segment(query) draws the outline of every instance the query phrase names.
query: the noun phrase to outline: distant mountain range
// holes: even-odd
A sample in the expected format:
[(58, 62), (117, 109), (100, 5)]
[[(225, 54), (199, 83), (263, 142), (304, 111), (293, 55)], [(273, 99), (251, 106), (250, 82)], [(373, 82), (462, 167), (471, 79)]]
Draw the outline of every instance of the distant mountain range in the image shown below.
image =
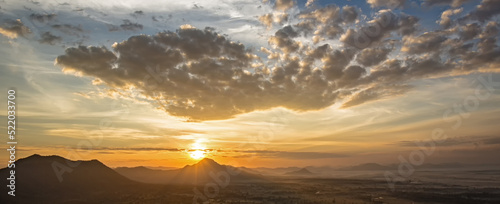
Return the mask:
[(244, 169), (220, 164), (209, 158), (205, 158), (194, 165), (187, 165), (183, 168), (172, 170), (155, 170), (144, 167), (132, 167), (134, 168), (122, 167), (116, 168), (115, 171), (126, 177), (139, 182), (162, 184), (183, 184), (198, 185), (214, 181), (214, 177), (229, 175), (230, 182), (244, 182), (249, 180), (253, 182), (262, 180), (266, 180), (263, 176), (247, 171)]
[[(211, 159), (206, 158), (193, 165), (187, 165), (183, 168), (172, 170), (162, 170), (139, 167), (128, 168), (124, 167), (112, 169), (97, 160), (83, 161), (72, 161), (59, 156), (41, 156), (37, 154), (15, 161), (16, 191), (16, 197), (8, 196), (8, 182), (5, 178), (10, 176), (10, 169), (6, 168), (0, 169), (0, 175), (4, 192), (0, 194), (0, 203), (109, 203), (105, 200), (121, 203), (125, 203), (135, 199), (141, 201), (148, 200), (140, 196), (158, 190), (158, 186), (153, 184), (167, 184), (160, 188), (166, 192), (170, 188), (186, 193), (178, 196), (184, 197), (188, 201), (192, 199), (192, 185), (200, 186), (210, 183), (227, 183), (250, 182), (254, 183), (266, 182), (265, 177), (234, 167), (220, 164)], [(178, 203), (178, 200), (166, 202), (167, 203)]]
[[(251, 183), (270, 182), (269, 178), (285, 176), (310, 177), (316, 176), (324, 178), (332, 176), (331, 172), (343, 172), (380, 171), (397, 169), (397, 165), (390, 165), (386, 166), (374, 163), (369, 163), (335, 169), (327, 166), (321, 167), (309, 167), (301, 168), (297, 167), (275, 168), (257, 168), (235, 167), (227, 165), (222, 165), (211, 159), (206, 158), (193, 165), (187, 165), (182, 168), (169, 170), (153, 169), (141, 166), (137, 167), (120, 167), (113, 170), (97, 160), (81, 161), (74, 161), (58, 156), (41, 156), (36, 154), (16, 161), (16, 202), (12, 202), (12, 197), (7, 194), (8, 190), (7, 185), (10, 169), (6, 168), (0, 169), (0, 177), (3, 178), (1, 184), (5, 192), (0, 194), (0, 203), (101, 203), (112, 197), (113, 201), (124, 201), (134, 200), (134, 196), (146, 195), (152, 190), (158, 189), (158, 185), (162, 184), (162, 189), (166, 192), (169, 188), (186, 193), (176, 195), (185, 200), (192, 199), (192, 185), (199, 186), (209, 183), (230, 183), (234, 184), (241, 183)], [(457, 169), (464, 166), (456, 163), (447, 164), (424, 164), (418, 168), (424, 169)], [(135, 200), (145, 200), (141, 196)]]
[(285, 173), (285, 175), (294, 176), (311, 176), (315, 174), (313, 173), (306, 168), (302, 168), (302, 169), (295, 171), (293, 171)]

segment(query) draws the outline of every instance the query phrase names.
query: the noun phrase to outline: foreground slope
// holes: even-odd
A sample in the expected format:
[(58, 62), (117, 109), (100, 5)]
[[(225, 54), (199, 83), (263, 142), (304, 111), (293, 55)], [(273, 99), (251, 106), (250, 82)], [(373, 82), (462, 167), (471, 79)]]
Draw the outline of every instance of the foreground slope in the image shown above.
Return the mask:
[[(20, 159), (15, 163), (15, 173), (16, 181), (15, 202), (26, 203), (34, 201), (37, 203), (50, 203), (54, 201), (65, 201), (72, 202), (78, 203), (79, 198), (84, 199), (97, 196), (98, 194), (118, 192), (126, 188), (132, 187), (137, 183), (126, 178), (97, 160), (85, 161), (72, 161), (59, 156), (41, 156), (36, 154), (26, 158)], [(1, 203), (11, 203), (13, 197), (6, 194), (10, 189), (7, 188), (8, 182), (6, 179), (2, 179), (1, 183), (3, 191), (0, 195)], [(5, 178), (9, 177), (12, 169), (4, 168), (0, 170), (0, 178)], [(59, 172), (60, 177), (58, 179), (57, 172)]]

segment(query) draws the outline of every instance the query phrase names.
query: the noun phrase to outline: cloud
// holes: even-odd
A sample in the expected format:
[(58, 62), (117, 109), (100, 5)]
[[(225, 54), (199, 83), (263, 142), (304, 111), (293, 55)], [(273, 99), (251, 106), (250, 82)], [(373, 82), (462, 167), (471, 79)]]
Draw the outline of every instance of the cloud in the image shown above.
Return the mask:
[(295, 1), (293, 0), (276, 0), (275, 4), (275, 8), (278, 10), (286, 11), (287, 10), (291, 8), (295, 5)]
[(494, 21), (489, 21), (491, 22), (488, 22), (483, 31), (480, 35), (479, 37), (482, 39), (494, 37), (499, 33), (499, 27), (498, 23)]
[[(117, 88), (123, 88), (134, 86), (150, 98), (161, 101), (165, 110), (172, 115), (198, 120), (225, 119), (241, 113), (281, 106), (297, 110), (307, 110), (325, 107), (331, 105), (334, 93), (310, 93), (308, 87), (295, 87), (288, 77), (280, 81), (278, 75), (271, 76), (274, 81), (268, 80), (266, 76), (257, 69), (252, 70), (250, 64), (254, 56), (241, 44), (233, 42), (216, 33), (211, 29), (200, 30), (192, 28), (182, 28), (176, 32), (159, 33), (154, 36), (135, 36), (113, 46), (114, 52), (110, 51), (103, 47), (86, 47), (70, 48), (66, 50), (66, 54), (59, 56), (56, 60), (57, 64), (63, 66), (65, 71), (75, 71), (87, 76), (92, 76), (98, 78), (110, 86)], [(281, 35), (293, 35), (292, 32), (283, 31)], [(299, 91), (299, 96), (292, 94), (292, 90)], [(311, 102), (307, 97), (322, 100)], [(160, 71), (151, 75), (152, 71)], [(159, 77), (158, 81), (153, 77)]]
[(278, 151), (256, 150), (249, 150), (247, 151), (236, 151), (236, 152), (244, 154), (249, 154), (263, 158), (276, 158), (297, 159), (320, 159), (337, 158), (348, 157), (348, 155), (344, 154), (337, 153), (321, 152), (300, 152), (282, 151)]
[(41, 23), (44, 23), (52, 20), (58, 15), (54, 14), (40, 14), (34, 13), (30, 15), (30, 18), (33, 20), (35, 20)]
[(477, 6), (475, 10), (472, 11), (465, 17), (469, 19), (479, 20), (480, 22), (484, 22), (490, 20), (491, 18), (500, 14), (500, 1), (496, 0), (482, 0), (481, 4)]
[(299, 49), (300, 45), (298, 42), (293, 39), (299, 35), (298, 32), (295, 31), (292, 26), (288, 25), (280, 29), (276, 32), (274, 36), (270, 37), (269, 42), (269, 43), (277, 46), (277, 47), (282, 49), (285, 53), (289, 53), (297, 51)]
[(314, 4), (315, 0), (307, 0), (307, 1), (305, 5), (307, 7), (308, 7)]
[(0, 34), (12, 39), (16, 38), (20, 36), (23, 37), (27, 37), (28, 34), (32, 33), (30, 29), (23, 24), (20, 19), (15, 20), (17, 21), (12, 21), (1, 27), (0, 28)]
[(358, 17), (358, 9), (353, 6), (344, 6), (341, 13), (340, 7), (333, 5), (328, 5), (325, 7), (316, 9), (299, 15), (299, 18), (303, 19), (302, 21), (295, 25), (302, 32), (306, 34), (314, 33), (314, 39), (315, 43), (325, 39), (335, 39), (339, 37), (345, 30), (345, 25), (350, 24), (356, 21)]
[(358, 12), (356, 7), (352, 6), (347, 6), (347, 5), (342, 8), (342, 17), (343, 21), (347, 23), (351, 23), (355, 21), (356, 20), (358, 16)]
[(269, 28), (272, 27), (273, 22), (274, 22), (273, 18), (273, 14), (271, 13), (267, 14), (265, 14), (259, 17), (259, 21), (265, 25)]
[(490, 137), (492, 138), (485, 139), (483, 142), (484, 144), (493, 145), (500, 144), (500, 137)]
[(55, 24), (51, 26), (53, 28), (59, 30), (59, 31), (68, 35), (71, 35), (79, 37), (83, 30), (81, 27), (81, 25), (75, 26), (68, 24)]
[(366, 25), (364, 25), (357, 29), (350, 28), (340, 37), (340, 41), (347, 45), (355, 47), (359, 49), (363, 49), (378, 44), (388, 37), (390, 37), (392, 32), (395, 31), (400, 35), (404, 36), (412, 34), (416, 31), (419, 19), (413, 16), (409, 16), (404, 14), (398, 16), (390, 10), (380, 10), (372, 20), (368, 21)]
[(372, 8), (376, 7), (380, 7), (393, 8), (403, 7), (406, 1), (407, 0), (367, 0), (367, 3), (371, 5)]
[(127, 20), (123, 20), (123, 24), (120, 25), (120, 27), (124, 30), (134, 31), (138, 31), (143, 29), (143, 25), (136, 23), (132, 23), (131, 21)]
[(92, 150), (104, 150), (123, 151), (160, 151), (177, 152), (181, 152), (185, 150), (174, 148), (166, 148), (148, 147), (93, 147)]
[(331, 21), (335, 22), (339, 20), (340, 14), (340, 9), (338, 6), (334, 5), (328, 5), (328, 6), (314, 10), (308, 13), (301, 14), (300, 17), (301, 18), (307, 19), (311, 19), (319, 23), (328, 23)]
[(432, 52), (436, 52), (440, 51), (441, 46), (444, 41), (448, 38), (440, 32), (429, 32), (418, 36), (409, 36), (404, 38), (404, 43), (402, 49), (401, 47), (401, 51), (406, 52), (412, 54), (419, 54)]
[(372, 101), (384, 99), (388, 97), (392, 97), (404, 94), (405, 93), (410, 89), (410, 86), (406, 85), (398, 86), (400, 85), (396, 85), (394, 86), (388, 86), (369, 88), (365, 90), (363, 90), (358, 93), (354, 95), (346, 102), (342, 104), (341, 108), (347, 108), (355, 106)]
[(459, 8), (457, 9), (450, 9), (443, 11), (441, 15), (441, 19), (437, 21), (437, 23), (446, 28), (447, 28), (451, 25), (452, 21), (450, 17), (454, 15), (456, 15), (462, 12), (463, 10), (463, 8)]
[[(213, 28), (198, 29), (186, 24), (175, 31), (166, 31), (151, 35), (137, 35), (115, 44), (111, 48), (94, 46), (68, 48), (63, 55), (57, 57), (56, 62), (66, 73), (75, 72), (81, 76), (94, 77), (99, 86), (107, 86), (112, 91), (119, 92), (127, 97), (140, 98), (171, 115), (193, 121), (216, 120), (228, 119), (244, 113), (281, 107), (300, 112), (322, 109), (343, 101), (342, 108), (352, 107), (365, 103), (402, 95), (409, 91), (413, 82), (422, 79), (489, 71), (498, 71), (500, 63), (500, 50), (497, 45), (498, 23), (492, 21), (487, 23), (469, 19), (455, 25), (450, 23), (447, 27), (420, 33), (419, 18), (387, 9), (379, 10), (369, 18), (360, 17), (358, 8), (351, 6), (330, 6), (308, 8), (286, 17), (291, 24), (283, 26), (268, 36), (268, 46), (258, 49), (250, 48), (219, 33)], [(268, 13), (257, 18), (269, 27), (278, 23), (275, 16), (289, 13)], [(450, 16), (442, 14), (440, 23)], [(451, 14), (463, 12), (450, 10)]]
[(432, 77), (437, 77), (443, 75), (444, 73), (451, 72), (459, 68), (449, 63), (451, 62), (442, 62), (438, 56), (434, 55), (426, 55), (419, 58), (407, 58), (403, 60), (397, 59), (389, 59), (376, 66), (371, 69), (371, 73), (358, 83), (363, 84), (376, 84), (381, 87), (389, 85), (404, 85), (408, 82), (417, 79)]
[(289, 15), (286, 13), (268, 13), (270, 14), (265, 14), (261, 16), (258, 18), (261, 23), (265, 25), (268, 29), (272, 27), (273, 23), (283, 24), (284, 22), (288, 20)]
[(481, 31), (481, 28), (479, 24), (477, 23), (471, 23), (473, 24), (469, 24), (462, 26), (461, 25), (461, 30), (459, 33), (461, 40), (466, 41), (470, 40), (477, 36)]
[(353, 50), (349, 50), (345, 49), (347, 50), (339, 50), (331, 51), (330, 53), (326, 53), (324, 57), (322, 59), (324, 62), (322, 69), (326, 78), (327, 79), (331, 81), (339, 79), (343, 76), (344, 72), (343, 71), (352, 59), (354, 55), (354, 54)]
[(146, 14), (141, 10), (137, 10), (135, 11), (130, 15), (136, 18), (139, 16), (142, 16)]
[(54, 44), (58, 43), (62, 41), (62, 38), (54, 35), (49, 32), (45, 32), (41, 35), (41, 39), (39, 41), (40, 43), (45, 44), (56, 45)]
[(431, 6), (444, 5), (448, 5), (454, 7), (458, 7), (467, 2), (471, 0), (424, 0), (422, 4), (422, 5), (427, 6)]
[(474, 145), (474, 146), (485, 145), (496, 145), (500, 144), (500, 137), (496, 136), (461, 136), (459, 137), (452, 137), (440, 140), (432, 141), (433, 140), (415, 141), (401, 141), (397, 143), (397, 145), (407, 147), (419, 147), (419, 145), (433, 143), (434, 145), (442, 147), (453, 146)]
[(392, 49), (378, 47), (380, 48), (371, 48), (365, 49), (358, 54), (356, 58), (356, 61), (362, 65), (367, 66), (371, 66), (379, 64), (381, 62), (386, 60), (388, 55), (391, 50)]

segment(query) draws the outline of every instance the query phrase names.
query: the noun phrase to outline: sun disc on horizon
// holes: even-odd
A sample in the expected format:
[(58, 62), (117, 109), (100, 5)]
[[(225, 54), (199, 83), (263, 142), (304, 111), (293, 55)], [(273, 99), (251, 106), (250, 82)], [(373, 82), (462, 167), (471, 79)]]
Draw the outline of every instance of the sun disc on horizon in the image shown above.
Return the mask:
[(202, 150), (194, 150), (196, 151), (191, 151), (190, 154), (190, 156), (194, 159), (198, 160), (204, 158), (205, 156), (205, 154), (206, 152)]
[(192, 145), (191, 143), (191, 148), (188, 152), (192, 159), (199, 160), (205, 158), (207, 152), (206, 147), (203, 143), (207, 142), (206, 141), (206, 139), (197, 139)]

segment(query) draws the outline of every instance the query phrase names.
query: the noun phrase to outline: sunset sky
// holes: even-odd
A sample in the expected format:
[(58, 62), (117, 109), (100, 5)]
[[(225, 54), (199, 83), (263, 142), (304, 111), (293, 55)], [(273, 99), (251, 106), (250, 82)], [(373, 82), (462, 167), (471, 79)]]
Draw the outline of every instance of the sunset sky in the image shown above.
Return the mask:
[[(56, 0), (32, 1), (1, 0), (0, 5), (0, 84), (2, 88), (0, 123), (6, 124), (6, 93), (9, 87), (16, 88), (18, 96), (18, 158), (33, 154), (58, 155), (73, 159), (97, 159), (110, 166), (155, 166), (178, 167), (193, 163), (206, 156), (224, 164), (253, 167), (308, 166), (346, 166), (369, 162), (385, 164), (398, 163), (399, 156), (406, 157), (422, 143), (435, 144), (435, 151), (425, 158), (426, 162), (497, 163), (500, 152), (500, 55), (499, 40), (500, 0), (432, 0), (302, 1), (280, 0), (256, 1), (234, 0), (180, 1), (134, 1)], [(433, 142), (432, 132), (437, 129), (444, 131), (445, 139)], [(6, 125), (1, 125), (2, 141), (6, 141)], [(1, 161), (7, 163), (8, 151), (1, 151)]]

